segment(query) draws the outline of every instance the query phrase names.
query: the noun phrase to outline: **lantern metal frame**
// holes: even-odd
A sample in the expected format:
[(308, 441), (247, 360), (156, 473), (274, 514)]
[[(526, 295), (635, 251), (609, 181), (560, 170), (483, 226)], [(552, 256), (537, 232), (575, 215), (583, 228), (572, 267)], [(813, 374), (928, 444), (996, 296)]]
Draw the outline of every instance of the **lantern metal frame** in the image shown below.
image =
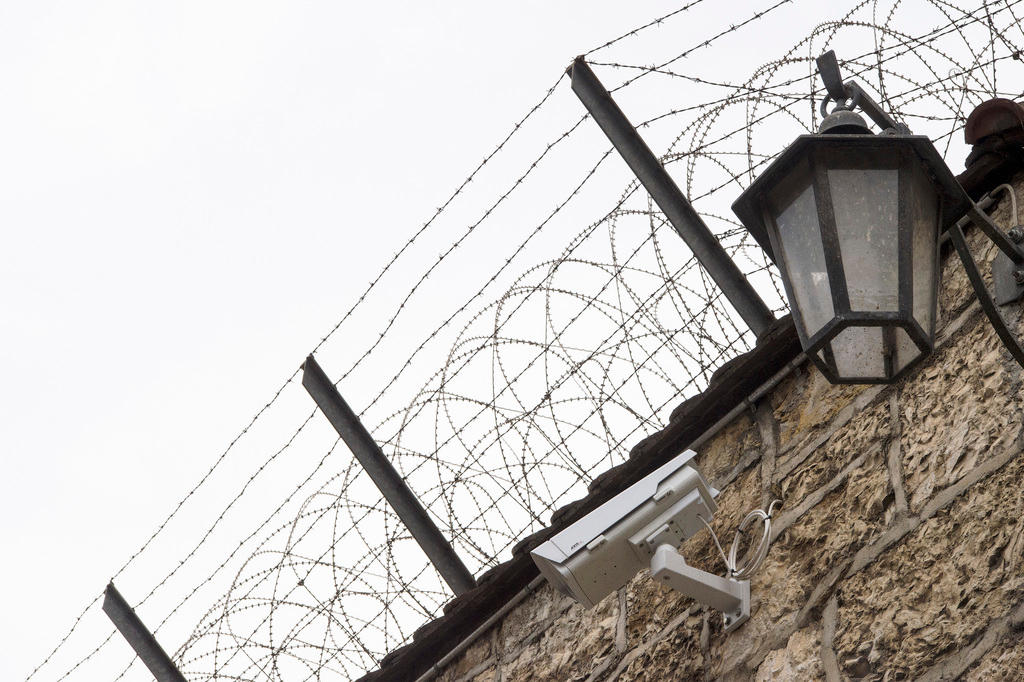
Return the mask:
[[(1024, 349), (1011, 331), (998, 309), (998, 305), (1006, 305), (1024, 298), (1024, 251), (986, 214), (985, 209), (996, 201), (987, 193), (976, 203), (972, 203), (967, 215), (948, 228), (947, 233), (962, 263), (983, 310), (1006, 349), (1020, 365), (1024, 368)], [(994, 300), (987, 287), (966, 241), (962, 228), (972, 222), (1001, 250), (992, 264), (992, 274), (996, 290), (1001, 292), (999, 304)]]
[[(1018, 363), (1024, 366), (1024, 349), (1009, 330), (983, 280), (961, 229), (974, 222), (1002, 252), (993, 264), (993, 277), (1000, 305), (1024, 298), (1024, 251), (984, 212), (994, 201), (987, 195), (976, 203), (972, 201), (926, 136), (912, 135), (906, 126), (895, 121), (854, 81), (842, 81), (834, 53), (830, 51), (818, 58), (818, 68), (828, 92), (821, 104), (823, 116), (830, 99), (836, 106), (822, 124), (823, 133), (799, 136), (739, 197), (732, 208), (756, 241), (779, 267), (803, 350), (832, 383), (893, 383), (921, 362), (934, 350), (934, 335), (937, 313), (936, 299), (941, 267), (935, 267), (931, 306), (931, 329), (923, 329), (913, 314), (913, 279), (910, 244), (908, 160), (919, 164), (938, 191), (938, 234), (949, 234), (982, 307), (1005, 346)], [(830, 190), (819, 155), (836, 149), (868, 151), (885, 148), (891, 158), (898, 158), (897, 199), (898, 311), (875, 312), (851, 310)], [(798, 163), (809, 165), (833, 309), (833, 319), (809, 336), (790, 279), (784, 251), (767, 225), (773, 224), (766, 207), (765, 187), (772, 187), (797, 168)], [(884, 327), (884, 377), (841, 377), (832, 369), (836, 366), (829, 342), (848, 327)], [(921, 352), (915, 359), (895, 373), (892, 367), (895, 329), (902, 328)], [(879, 135), (871, 134), (861, 118), (852, 111), (859, 108), (884, 131)]]
[[(927, 137), (902, 134), (825, 134), (800, 136), (747, 189), (733, 204), (734, 211), (753, 236), (783, 271), (783, 281), (789, 301), (795, 301), (790, 265), (777, 259), (785, 259), (785, 252), (768, 226), (772, 220), (765, 209), (764, 188), (775, 186), (800, 164), (807, 164), (812, 178), (833, 312), (832, 320), (810, 334), (799, 306), (791, 306), (802, 348), (832, 383), (890, 383), (914, 367), (933, 350), (935, 315), (931, 316), (930, 329), (924, 329), (915, 317), (913, 307), (913, 273), (910, 258), (913, 235), (909, 217), (910, 163), (920, 164), (937, 188), (942, 204), (935, 209), (941, 231), (970, 207), (970, 200), (952, 175)], [(884, 150), (894, 163), (876, 168), (898, 170), (897, 211), (898, 221), (897, 244), (898, 259), (897, 268), (898, 306), (895, 311), (864, 311), (851, 308), (831, 192), (821, 155), (839, 153), (858, 154)], [(846, 328), (875, 326), (885, 328), (884, 345), (888, 352), (883, 360), (886, 377), (844, 377), (837, 373), (830, 342)], [(920, 351), (919, 356), (895, 373), (892, 366), (896, 343), (895, 328), (902, 328)], [(934, 312), (938, 277), (936, 267), (929, 305)]]

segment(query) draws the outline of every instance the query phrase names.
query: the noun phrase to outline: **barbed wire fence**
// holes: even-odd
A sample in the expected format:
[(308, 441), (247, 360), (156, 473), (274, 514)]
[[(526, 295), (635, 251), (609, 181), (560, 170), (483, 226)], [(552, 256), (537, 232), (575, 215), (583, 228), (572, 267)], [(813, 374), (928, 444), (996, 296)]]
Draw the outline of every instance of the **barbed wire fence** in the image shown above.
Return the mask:
[[(583, 495), (594, 476), (627, 459), (630, 446), (662, 426), (669, 408), (706, 387), (714, 370), (755, 342), (664, 217), (625, 169), (570, 92), (564, 75), (554, 83), (370, 282), (315, 349), (392, 461), (477, 578), (508, 557), (515, 542), (546, 525), (553, 510)], [(452, 593), (302, 390), (297, 370), (279, 388), (149, 537), (112, 576), (141, 585), (137, 606), (165, 644), (180, 644), (173, 658), (190, 680), (288, 680), (352, 679), (377, 666), (385, 654), (410, 640), (413, 630), (439, 615)], [(884, 108), (936, 142), (954, 168), (966, 154), (958, 137), (968, 111), (990, 97), (1021, 98), (1020, 85), (1021, 0), (986, 2), (863, 0), (823, 21), (819, 4), (790, 0), (763, 3), (724, 23), (704, 0), (696, 0), (590, 50), (586, 56), (738, 265), (778, 314), (785, 306), (777, 273), (728, 209), (730, 201), (798, 134), (816, 130), (821, 91), (813, 61), (824, 49), (836, 48), (845, 73), (877, 92)], [(99, 611), (97, 595), (27, 679), (145, 678), (145, 672)], [(230, 494), (220, 498), (218, 514), (187, 527), (173, 560), (158, 572), (143, 565), (204, 492), (228, 475)], [(680, 22), (697, 20), (709, 32), (679, 52)], [(765, 61), (752, 70), (751, 43), (765, 40)]]

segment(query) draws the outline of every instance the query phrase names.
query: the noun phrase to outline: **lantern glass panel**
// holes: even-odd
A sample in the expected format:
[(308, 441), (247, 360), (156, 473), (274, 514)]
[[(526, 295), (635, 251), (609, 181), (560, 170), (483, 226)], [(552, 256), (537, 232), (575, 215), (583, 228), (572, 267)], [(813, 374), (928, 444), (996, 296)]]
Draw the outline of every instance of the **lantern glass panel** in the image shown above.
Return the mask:
[(833, 318), (835, 314), (819, 224), (819, 220), (809, 168), (804, 161), (792, 172), (790, 181), (780, 183), (768, 196), (771, 216), (775, 224), (785, 270), (789, 280), (791, 293), (800, 312), (805, 335), (811, 337)]
[(915, 319), (930, 339), (933, 333), (935, 302), (937, 288), (939, 195), (934, 186), (921, 169), (914, 167), (909, 174), (910, 178), (909, 198), (910, 204), (909, 216), (912, 223), (912, 296), (913, 300), (912, 311)]
[[(899, 193), (897, 169), (829, 168), (827, 174), (837, 233), (851, 311), (885, 311), (894, 312), (898, 310), (898, 264)], [(847, 375), (840, 369), (840, 375)]]
[(803, 347), (830, 380), (841, 383), (890, 382), (930, 351), (934, 342), (938, 264), (938, 236), (946, 200), (956, 205), (951, 214), (970, 204), (926, 137), (906, 135), (826, 134), (801, 136), (734, 202), (733, 209), (762, 245), (769, 242), (782, 276)]
[(849, 327), (839, 332), (831, 342), (832, 353), (835, 360), (835, 367), (839, 376), (845, 378), (872, 378), (885, 376), (885, 351), (883, 337), (883, 327)]

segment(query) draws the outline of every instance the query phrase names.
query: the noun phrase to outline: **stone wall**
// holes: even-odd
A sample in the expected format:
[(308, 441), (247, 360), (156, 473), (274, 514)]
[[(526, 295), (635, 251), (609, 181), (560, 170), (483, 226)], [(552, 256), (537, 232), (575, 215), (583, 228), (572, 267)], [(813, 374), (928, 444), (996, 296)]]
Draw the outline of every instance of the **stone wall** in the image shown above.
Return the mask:
[[(752, 583), (752, 618), (733, 633), (723, 634), (720, 615), (640, 575), (590, 611), (543, 585), (439, 674), (440, 681), (510, 682), (514, 680), (901, 680), (1024, 680), (1024, 486), (1022, 370), (1002, 347), (976, 300), (956, 255), (944, 255), (937, 350), (923, 366), (894, 386), (832, 386), (813, 368), (804, 364), (747, 414), (742, 415), (699, 449), (698, 465), (721, 493), (713, 526), (726, 543), (746, 512), (780, 497), (785, 503), (774, 519), (772, 551)], [(707, 532), (700, 533), (681, 547), (688, 563), (719, 574), (725, 570)], [(968, 238), (984, 273), (996, 251), (975, 231)], [(1018, 306), (1001, 309), (1019, 335), (1024, 331)], [(993, 212), (998, 224), (1010, 226), (1009, 202), (1003, 199)]]

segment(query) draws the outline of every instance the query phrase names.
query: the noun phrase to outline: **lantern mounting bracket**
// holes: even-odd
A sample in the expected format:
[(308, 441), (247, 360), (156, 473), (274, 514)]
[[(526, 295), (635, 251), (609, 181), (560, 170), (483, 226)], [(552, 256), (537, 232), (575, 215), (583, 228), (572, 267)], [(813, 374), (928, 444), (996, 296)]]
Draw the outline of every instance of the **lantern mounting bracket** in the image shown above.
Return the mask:
[[(1024, 368), (1024, 349), (1012, 333), (997, 306), (1010, 303), (1024, 297), (1024, 287), (1018, 280), (1017, 274), (1024, 270), (1024, 253), (995, 223), (984, 210), (994, 202), (991, 196), (986, 195), (977, 203), (972, 203), (966, 215), (947, 229), (950, 238), (961, 260), (981, 306), (1003, 344), (1018, 363)], [(992, 269), (996, 300), (989, 292), (966, 242), (962, 227), (971, 222), (978, 226), (1001, 251), (993, 262)]]
[(855, 80), (843, 81), (834, 50), (829, 50), (816, 59), (817, 68), (827, 91), (827, 97), (822, 103), (823, 115), (826, 102), (830, 99), (837, 103), (838, 107), (851, 110), (858, 107), (877, 125), (884, 131), (892, 131), (897, 134), (910, 134), (909, 128), (904, 124), (896, 122)]
[(991, 264), (995, 303), (1000, 306), (1009, 304), (1024, 298), (1024, 252), (1011, 232), (1004, 232), (985, 212), (995, 201), (993, 194), (997, 188), (980, 199), (958, 223), (963, 228), (968, 222), (974, 222), (1000, 250)]

